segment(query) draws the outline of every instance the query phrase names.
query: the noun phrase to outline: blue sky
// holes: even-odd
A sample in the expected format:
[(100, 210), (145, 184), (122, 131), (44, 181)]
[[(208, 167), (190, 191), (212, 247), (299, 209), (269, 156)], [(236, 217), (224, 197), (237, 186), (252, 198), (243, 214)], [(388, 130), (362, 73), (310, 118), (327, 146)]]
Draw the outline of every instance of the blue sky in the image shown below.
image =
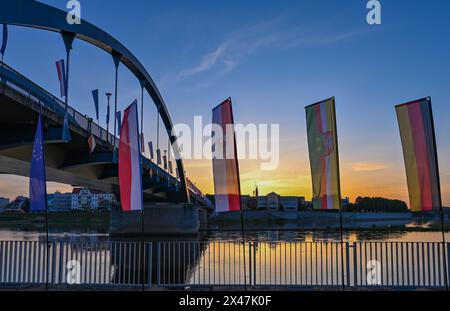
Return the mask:
[[(426, 96), (432, 96), (436, 128), (444, 203), (450, 206), (450, 142), (449, 138), (450, 94), (450, 40), (449, 2), (444, 0), (426, 1), (382, 1), (382, 25), (367, 25), (366, 20), (366, 0), (264, 1), (126, 1), (81, 0), (83, 18), (112, 34), (135, 54), (149, 71), (164, 97), (174, 122), (193, 124), (193, 115), (201, 115), (209, 122), (212, 108), (230, 95), (233, 99), (236, 123), (279, 123), (281, 135), (281, 161), (279, 169), (273, 172), (261, 172), (255, 163), (244, 161), (240, 164), (244, 192), (250, 192), (256, 182), (260, 183), (260, 191), (265, 193), (275, 190), (282, 194), (311, 195), (304, 106), (331, 96), (336, 97), (343, 195), (380, 195), (407, 200), (406, 180), (394, 105)], [(54, 62), (65, 55), (62, 41), (57, 34), (11, 26), (9, 43), (5, 61), (53, 93), (58, 95), (58, 83)], [(110, 55), (77, 40), (72, 54), (70, 104), (83, 113), (94, 115), (90, 91), (98, 87), (101, 93), (113, 90), (114, 68)], [(120, 72), (119, 105), (122, 109), (139, 96), (139, 83), (123, 66)], [(213, 192), (210, 162), (206, 161), (187, 161), (188, 174), (207, 192)], [(154, 140), (156, 112), (147, 96), (145, 136)], [(17, 192), (27, 193), (27, 185), (23, 178), (14, 178)], [(65, 10), (66, 0), (41, 1)], [(12, 177), (0, 177), (3, 184)], [(101, 114), (104, 123), (104, 108)]]

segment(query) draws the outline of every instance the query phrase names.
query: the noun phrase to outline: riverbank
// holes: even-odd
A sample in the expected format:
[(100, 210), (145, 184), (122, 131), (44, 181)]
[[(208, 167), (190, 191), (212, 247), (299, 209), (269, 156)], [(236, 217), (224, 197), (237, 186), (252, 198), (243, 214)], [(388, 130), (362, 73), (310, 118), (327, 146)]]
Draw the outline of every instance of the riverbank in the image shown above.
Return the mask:
[[(245, 229), (253, 231), (274, 229), (279, 230), (296, 230), (301, 229), (314, 231), (317, 230), (339, 230), (341, 221), (339, 212), (308, 211), (292, 212), (268, 211), (244, 211), (243, 215), (244, 219)], [(440, 214), (436, 213), (427, 215), (423, 214), (419, 215), (410, 213), (360, 213), (342, 212), (342, 225), (345, 230), (386, 230), (398, 229), (410, 231), (428, 231), (441, 230)], [(241, 212), (220, 213), (209, 219), (209, 228), (213, 230), (215, 229), (226, 230), (239, 230), (241, 225)], [(450, 230), (450, 224), (446, 218), (445, 225), (446, 230)]]
[[(338, 212), (307, 211), (301, 212), (244, 211), (244, 223), (246, 231), (290, 231), (305, 230), (313, 232), (318, 231), (327, 231), (334, 232), (340, 230), (340, 218)], [(352, 230), (364, 232), (377, 231), (387, 231), (398, 230), (408, 232), (419, 232), (438, 231), (442, 230), (439, 215), (432, 217), (422, 215), (420, 216), (409, 213), (344, 213), (342, 215), (343, 228), (347, 231)], [(65, 212), (67, 213), (48, 213), (49, 232), (70, 232), (87, 233), (91, 232), (110, 233), (110, 213)], [(2, 213), (0, 217), (0, 229), (6, 229), (16, 231), (32, 231), (41, 232), (45, 231), (45, 214), (34, 214), (26, 213), (22, 214)], [(240, 212), (232, 212), (214, 215), (208, 219), (208, 226), (200, 230), (201, 232), (228, 231), (240, 231), (241, 225)], [(446, 231), (450, 230), (450, 224), (446, 218), (445, 227)]]
[[(110, 213), (97, 213), (75, 212), (66, 212), (64, 213), (48, 213), (48, 225), (51, 231), (63, 231), (67, 229), (71, 231), (75, 229), (84, 232), (94, 230), (98, 232), (109, 232)], [(44, 230), (46, 222), (45, 214), (39, 213), (25, 213), (21, 214), (17, 213), (2, 213), (0, 216), (0, 228), (28, 231), (39, 231)]]

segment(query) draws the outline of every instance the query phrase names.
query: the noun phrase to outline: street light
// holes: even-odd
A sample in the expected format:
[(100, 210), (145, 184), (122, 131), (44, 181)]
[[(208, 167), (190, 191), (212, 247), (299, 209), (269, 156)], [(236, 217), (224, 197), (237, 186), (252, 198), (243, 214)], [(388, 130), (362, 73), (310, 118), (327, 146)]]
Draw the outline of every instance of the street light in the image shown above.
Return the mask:
[(107, 98), (107, 121), (106, 119), (107, 125), (107, 141), (109, 141), (109, 128), (110, 112), (110, 98), (112, 95), (112, 94), (108, 92), (105, 94)]

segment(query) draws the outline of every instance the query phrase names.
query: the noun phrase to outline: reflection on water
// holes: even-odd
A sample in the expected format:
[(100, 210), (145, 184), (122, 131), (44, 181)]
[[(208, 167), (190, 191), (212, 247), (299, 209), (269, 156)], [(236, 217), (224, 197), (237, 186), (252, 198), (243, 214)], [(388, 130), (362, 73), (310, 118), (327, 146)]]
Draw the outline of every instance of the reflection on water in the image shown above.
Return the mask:
[[(344, 241), (354, 242), (357, 241), (368, 241), (405, 242), (438, 242), (442, 241), (442, 233), (438, 231), (427, 232), (415, 231), (346, 231), (343, 235)], [(316, 242), (340, 242), (340, 231), (310, 231), (298, 230), (296, 231), (252, 231), (244, 233), (246, 241), (256, 241), (260, 242), (271, 241), (293, 241)], [(208, 240), (221, 241), (231, 241), (242, 240), (242, 233), (238, 231), (229, 231), (225, 232), (215, 231), (209, 233)], [(446, 241), (450, 240), (450, 231), (445, 234)]]
[[(442, 232), (438, 231), (365, 231), (344, 231), (344, 241), (354, 242), (359, 241), (412, 242), (437, 242), (442, 241)], [(251, 231), (245, 232), (245, 237), (246, 241), (257, 241), (261, 242), (270, 241), (279, 241), (330, 242), (340, 242), (340, 231), (314, 231), (304, 230), (280, 231), (274, 230), (272, 231)], [(111, 240), (107, 233), (99, 233), (94, 231), (86, 233), (69, 232), (49, 233), (49, 241), (78, 242), (84, 243), (105, 242)], [(45, 241), (46, 237), (46, 232), (28, 231), (17, 231), (6, 229), (0, 229), (0, 241)], [(242, 241), (242, 235), (241, 231), (210, 231), (208, 232), (202, 232), (196, 237), (189, 237), (189, 240), (210, 241)], [(161, 241), (175, 241), (186, 240), (185, 236), (177, 238), (171, 237), (144, 238), (144, 241), (154, 242)], [(143, 238), (120, 238), (120, 241), (141, 241)], [(446, 232), (445, 237), (446, 241), (450, 241), (450, 232)]]

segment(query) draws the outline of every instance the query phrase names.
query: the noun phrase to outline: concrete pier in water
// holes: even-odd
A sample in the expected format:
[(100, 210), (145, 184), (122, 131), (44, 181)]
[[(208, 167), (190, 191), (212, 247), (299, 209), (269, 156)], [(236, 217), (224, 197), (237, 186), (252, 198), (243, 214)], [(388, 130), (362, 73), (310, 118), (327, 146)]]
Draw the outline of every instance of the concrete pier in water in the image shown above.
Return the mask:
[[(144, 203), (143, 222), (141, 216), (141, 212), (130, 212), (126, 213), (119, 210), (113, 210), (111, 214), (110, 225), (110, 234), (113, 236), (155, 236), (162, 235), (166, 236), (175, 235), (188, 235), (197, 234), (200, 226), (199, 221), (199, 209), (196, 205), (188, 204), (162, 203)], [(144, 228), (142, 231), (142, 221)]]

